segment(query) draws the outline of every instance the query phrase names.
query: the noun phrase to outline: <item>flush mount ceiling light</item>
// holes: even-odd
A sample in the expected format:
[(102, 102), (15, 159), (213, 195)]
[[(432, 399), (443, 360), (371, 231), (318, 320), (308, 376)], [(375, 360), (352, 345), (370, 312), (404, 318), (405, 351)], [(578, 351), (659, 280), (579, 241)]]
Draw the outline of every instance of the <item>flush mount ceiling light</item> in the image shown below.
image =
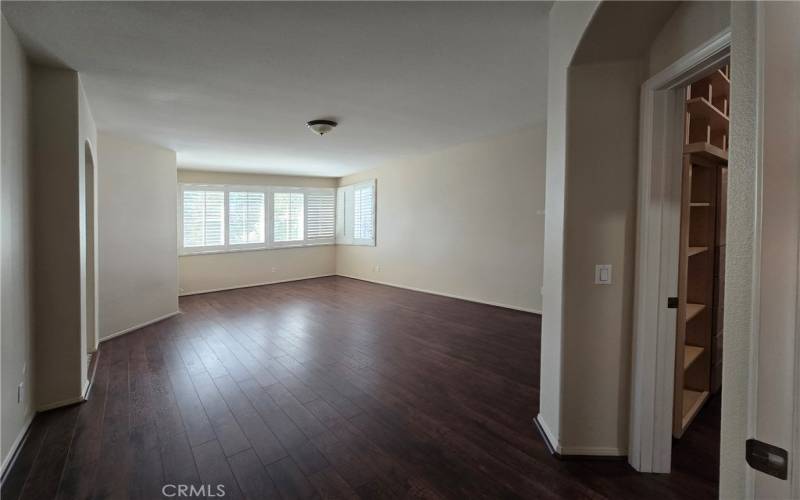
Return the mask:
[(319, 119), (307, 122), (307, 127), (315, 133), (321, 136), (324, 135), (332, 130), (338, 125), (337, 122), (330, 120)]

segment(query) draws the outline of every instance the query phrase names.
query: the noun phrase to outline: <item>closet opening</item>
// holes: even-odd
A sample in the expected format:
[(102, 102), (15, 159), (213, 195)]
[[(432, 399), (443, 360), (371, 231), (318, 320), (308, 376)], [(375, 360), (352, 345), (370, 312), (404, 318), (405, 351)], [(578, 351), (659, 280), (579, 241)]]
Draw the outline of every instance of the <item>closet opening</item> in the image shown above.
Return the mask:
[(674, 390), (672, 423), (673, 447), (684, 446), (679, 441), (691, 432), (693, 436), (717, 446), (708, 452), (719, 454), (720, 411), (721, 385), (722, 381), (725, 272), (727, 181), (728, 168), (730, 69), (729, 60), (684, 87), (683, 143), (680, 163), (673, 166), (681, 169), (680, 222), (677, 275), (678, 279), (677, 295), (670, 305), (677, 308), (674, 367)]
[(719, 473), (720, 401), (723, 315), (727, 171), (729, 146), (730, 32), (726, 29), (644, 82), (641, 89), (636, 266), (628, 463), (639, 472), (670, 473), (674, 454), (682, 456), (677, 463), (696, 463), (715, 479)]

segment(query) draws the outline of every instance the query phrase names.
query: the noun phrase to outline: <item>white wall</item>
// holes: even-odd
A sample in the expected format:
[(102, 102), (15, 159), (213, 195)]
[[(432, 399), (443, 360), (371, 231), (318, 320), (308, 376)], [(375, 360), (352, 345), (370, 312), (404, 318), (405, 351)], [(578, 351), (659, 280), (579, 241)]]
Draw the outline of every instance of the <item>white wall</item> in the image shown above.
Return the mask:
[[(33, 398), (29, 395), (33, 385), (33, 302), (32, 181), (33, 165), (31, 156), (29, 130), (31, 119), (29, 114), (30, 98), (30, 71), (24, 54), (13, 31), (2, 17), (2, 105), (2, 133), (0, 187), (2, 191), (2, 217), (0, 221), (1, 262), (0, 275), (2, 294), (0, 306), (0, 337), (2, 396), (0, 403), (2, 410), (0, 457), (4, 471), (13, 448), (22, 436), (34, 412)], [(28, 393), (22, 404), (17, 404), (17, 386), (23, 382)]]
[(494, 138), (473, 142), (430, 154), (391, 161), (373, 170), (342, 178), (339, 185), (347, 185), (365, 179), (376, 178), (377, 214), (376, 247), (337, 245), (337, 274), (537, 312), (541, 310), (544, 186), (544, 125)]
[(176, 152), (157, 146), (128, 140), (101, 133), (98, 140), (97, 153), (98, 174), (99, 278), (99, 335), (101, 340), (154, 320), (177, 312), (178, 279), (176, 250), (177, 246), (176, 163)]
[(562, 358), (563, 282), (566, 188), (566, 172), (568, 68), (583, 35), (601, 2), (555, 2), (550, 12), (549, 29), (548, 94), (548, 108), (546, 162), (546, 216), (544, 232), (544, 270), (543, 279), (540, 394), (538, 422), (543, 427), (556, 451), (560, 452), (562, 378), (563, 362)]
[[(332, 245), (310, 247), (241, 251), (237, 252), (179, 256), (180, 294), (189, 294), (222, 289), (332, 275), (336, 273), (336, 247)], [(245, 185), (309, 187), (336, 187), (336, 178), (322, 178), (230, 173), (183, 170), (178, 170), (178, 182), (195, 183)]]

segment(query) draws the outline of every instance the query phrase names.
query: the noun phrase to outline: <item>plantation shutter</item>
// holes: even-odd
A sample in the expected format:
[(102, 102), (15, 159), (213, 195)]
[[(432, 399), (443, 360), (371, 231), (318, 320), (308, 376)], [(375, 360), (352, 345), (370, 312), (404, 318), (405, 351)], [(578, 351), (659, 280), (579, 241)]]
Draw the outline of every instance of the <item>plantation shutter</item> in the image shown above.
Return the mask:
[(229, 244), (235, 245), (264, 243), (265, 239), (264, 229), (265, 215), (265, 198), (263, 192), (233, 192), (229, 193)]
[(353, 232), (353, 239), (357, 241), (370, 241), (374, 240), (374, 200), (374, 184), (370, 183), (354, 187), (353, 202), (354, 215)]
[(292, 242), (303, 241), (304, 237), (304, 192), (273, 192), (273, 219), (272, 223), (273, 231), (273, 242), (279, 243), (284, 242)]
[(306, 240), (311, 243), (315, 242), (332, 241), (335, 236), (335, 191), (331, 189), (329, 190), (315, 190), (307, 193), (306, 210), (307, 208), (306, 218), (307, 222), (306, 227)]
[(225, 191), (187, 190), (183, 192), (183, 248), (224, 246), (225, 242), (224, 220), (225, 216)]

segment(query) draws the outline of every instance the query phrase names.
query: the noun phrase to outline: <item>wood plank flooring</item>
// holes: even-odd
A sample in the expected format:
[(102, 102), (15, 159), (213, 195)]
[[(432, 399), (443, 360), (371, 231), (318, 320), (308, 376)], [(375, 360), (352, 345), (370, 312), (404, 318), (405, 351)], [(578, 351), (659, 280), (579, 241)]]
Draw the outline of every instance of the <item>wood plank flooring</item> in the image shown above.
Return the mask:
[(181, 315), (101, 344), (94, 386), (88, 402), (38, 415), (17, 461), (2, 488), (2, 499), (158, 499), (164, 485), (210, 485), (211, 490), (195, 491), (195, 499), (224, 491), (226, 499), (312, 498), (717, 498), (719, 401), (714, 398), (675, 448), (672, 475), (637, 475), (624, 461), (560, 461), (549, 455), (531, 420), (538, 410), (540, 316), (338, 277), (331, 277), (181, 298)]

